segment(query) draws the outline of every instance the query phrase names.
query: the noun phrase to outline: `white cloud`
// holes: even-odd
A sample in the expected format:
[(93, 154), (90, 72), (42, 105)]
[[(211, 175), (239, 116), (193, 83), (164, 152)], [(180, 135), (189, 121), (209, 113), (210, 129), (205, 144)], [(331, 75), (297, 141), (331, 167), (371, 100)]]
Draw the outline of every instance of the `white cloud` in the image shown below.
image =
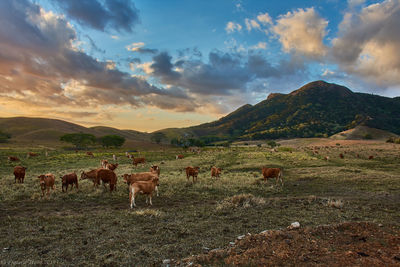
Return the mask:
[(251, 49), (260, 50), (265, 50), (267, 47), (267, 43), (265, 42), (260, 42), (255, 45), (250, 47)]
[(245, 20), (245, 24), (248, 31), (251, 31), (252, 29), (256, 29), (260, 30), (260, 25), (257, 21), (249, 19), (246, 18)]
[(263, 13), (265, 14), (259, 14), (257, 17), (258, 21), (265, 25), (268, 24), (272, 24), (272, 20), (269, 14), (267, 13)]
[(240, 32), (242, 30), (242, 26), (238, 23), (232, 22), (228, 22), (225, 29), (227, 33), (232, 33), (236, 31)]
[(141, 42), (135, 42), (137, 43), (133, 43), (125, 47), (128, 51), (130, 51), (134, 52), (140, 50), (140, 47), (141, 49), (144, 45), (145, 47), (145, 43)]

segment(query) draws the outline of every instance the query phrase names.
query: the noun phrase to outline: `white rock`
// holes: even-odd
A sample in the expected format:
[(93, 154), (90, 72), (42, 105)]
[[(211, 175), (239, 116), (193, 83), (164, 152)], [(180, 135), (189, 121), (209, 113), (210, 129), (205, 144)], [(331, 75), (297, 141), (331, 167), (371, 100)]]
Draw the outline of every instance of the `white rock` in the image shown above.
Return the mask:
[(291, 229), (295, 229), (300, 227), (300, 223), (298, 222), (294, 222), (287, 228)]
[(239, 240), (240, 240), (244, 238), (245, 236), (246, 235), (241, 235), (236, 238)]

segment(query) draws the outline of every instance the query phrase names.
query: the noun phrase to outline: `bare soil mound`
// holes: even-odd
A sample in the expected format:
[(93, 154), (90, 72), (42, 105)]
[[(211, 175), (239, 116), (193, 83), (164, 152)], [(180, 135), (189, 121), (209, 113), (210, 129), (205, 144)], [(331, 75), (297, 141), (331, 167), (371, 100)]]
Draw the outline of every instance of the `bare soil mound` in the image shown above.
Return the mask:
[(400, 231), (387, 227), (380, 227), (376, 224), (364, 222), (351, 222), (334, 225), (320, 226), (312, 228), (308, 227), (291, 230), (272, 230), (253, 235), (248, 235), (240, 240), (236, 240), (235, 244), (225, 249), (214, 249), (205, 254), (193, 256), (174, 263), (177, 265), (208, 266), (230, 265), (249, 266), (400, 266)]

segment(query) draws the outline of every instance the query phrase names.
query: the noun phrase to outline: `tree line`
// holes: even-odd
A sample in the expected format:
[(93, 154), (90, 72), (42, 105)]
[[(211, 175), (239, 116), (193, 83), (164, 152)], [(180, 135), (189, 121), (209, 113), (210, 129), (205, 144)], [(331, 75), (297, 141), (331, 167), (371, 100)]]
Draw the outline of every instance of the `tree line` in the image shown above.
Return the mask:
[(70, 143), (74, 145), (76, 149), (81, 149), (86, 148), (91, 145), (99, 144), (104, 147), (107, 148), (113, 147), (118, 148), (122, 146), (125, 142), (125, 138), (117, 135), (107, 135), (97, 138), (92, 134), (82, 133), (69, 133), (71, 134), (66, 134), (60, 137), (60, 141)]

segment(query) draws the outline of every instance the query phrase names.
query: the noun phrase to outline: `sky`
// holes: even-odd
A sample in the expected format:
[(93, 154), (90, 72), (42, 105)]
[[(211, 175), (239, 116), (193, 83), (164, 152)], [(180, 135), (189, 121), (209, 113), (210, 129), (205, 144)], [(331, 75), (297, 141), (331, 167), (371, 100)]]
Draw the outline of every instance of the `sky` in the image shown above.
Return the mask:
[(0, 0), (0, 117), (29, 116), (61, 119), (87, 126), (101, 125), (150, 132), (165, 128), (190, 126), (215, 120), (246, 104), (255, 104), (265, 99), (271, 93), (288, 93), (314, 80), (323, 80), (347, 86), (351, 91), (377, 94), (389, 97), (400, 96), (400, 0), (369, 1), (365, 0), (289, 0), (285, 1), (203, 0), (19, 0)]

